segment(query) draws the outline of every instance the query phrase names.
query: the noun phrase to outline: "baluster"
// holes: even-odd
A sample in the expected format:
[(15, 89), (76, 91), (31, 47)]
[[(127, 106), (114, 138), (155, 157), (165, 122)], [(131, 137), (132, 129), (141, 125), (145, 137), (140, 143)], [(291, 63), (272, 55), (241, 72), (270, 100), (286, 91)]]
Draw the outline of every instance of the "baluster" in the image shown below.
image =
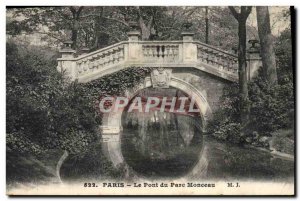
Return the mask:
[(104, 59), (103, 66), (106, 66), (107, 65), (109, 61), (108, 62), (109, 57), (108, 59), (108, 54), (107, 52), (104, 53), (104, 57), (103, 61)]
[(77, 64), (77, 70), (80, 75), (82, 72), (82, 61), (79, 61)]
[(148, 52), (148, 58), (151, 58), (152, 53), (151, 46), (148, 46), (147, 50)]
[(110, 58), (109, 56), (110, 60), (110, 63), (113, 64), (114, 62), (113, 51), (112, 50), (108, 51), (110, 52)]
[(155, 58), (156, 56), (156, 47), (154, 46), (151, 47), (152, 53), (152, 57)]
[(219, 68), (219, 59), (218, 52), (213, 51), (214, 59), (213, 57), (213, 62), (216, 67)]
[(171, 46), (167, 45), (165, 51), (165, 58), (168, 59), (169, 59), (170, 55), (169, 56), (170, 51), (170, 47)]
[(224, 54), (223, 57), (223, 66), (225, 71), (229, 71), (228, 64), (228, 59), (227, 55)]
[(108, 50), (107, 59), (107, 65), (110, 65), (111, 63), (111, 55), (109, 51)]
[(207, 63), (208, 63), (208, 57), (207, 48), (202, 48), (200, 54), (202, 54), (203, 60), (202, 58), (202, 62)]
[(97, 61), (95, 59), (92, 63), (92, 67), (91, 71), (95, 71), (97, 66)]
[(169, 60), (172, 60), (173, 58), (173, 49), (171, 45), (170, 44), (168, 51), (168, 56)]
[(115, 51), (111, 50), (109, 51), (110, 53), (110, 58), (109, 56), (110, 60), (109, 58), (111, 64), (114, 64), (114, 60), (113, 53)]
[(165, 58), (166, 53), (165, 55), (166, 48), (165, 45), (162, 45), (161, 48), (162, 57)]
[(96, 62), (95, 60), (94, 69), (99, 69), (99, 65), (100, 61), (98, 59)]
[(159, 54), (161, 53), (160, 46), (158, 45), (156, 45), (156, 57), (160, 58), (161, 55)]
[(117, 64), (119, 61), (119, 51), (116, 51), (114, 54), (114, 59)]
[(224, 70), (223, 63), (223, 54), (222, 53), (218, 53), (217, 57), (218, 55), (218, 66), (220, 70)]
[(215, 66), (217, 66), (217, 57), (215, 53), (213, 52), (210, 54), (212, 55), (211, 60), (211, 64)]
[(208, 49), (207, 52), (208, 56), (207, 63), (209, 64), (213, 64), (214, 56), (212, 53), (212, 50)]
[(204, 59), (204, 55), (203, 48), (202, 49), (199, 45), (197, 48), (197, 58), (201, 63)]
[(106, 65), (110, 65), (110, 55), (109, 51), (107, 51), (106, 58)]
[(206, 58), (207, 64), (210, 64), (211, 63), (210, 59), (211, 61), (211, 56), (209, 50), (209, 49), (206, 50), (207, 60)]
[(146, 50), (147, 58), (151, 57), (151, 47), (149, 46), (147, 46)]
[(164, 54), (165, 48), (164, 50), (164, 45), (160, 45), (159, 48), (160, 46), (159, 51), (160, 49), (159, 56), (162, 58), (164, 58)]
[(142, 47), (143, 55), (145, 57), (147, 57), (147, 48), (144, 44)]
[(228, 71), (230, 71), (231, 73), (232, 69), (232, 63), (231, 58), (229, 55), (227, 58), (227, 67)]
[(175, 46), (175, 58), (177, 59), (179, 55), (178, 56), (179, 52), (179, 47), (177, 46)]
[(198, 46), (197, 51), (197, 61), (198, 59), (201, 63), (204, 59), (204, 57), (202, 49), (200, 46)]
[(122, 49), (124, 48), (120, 49), (119, 53), (119, 57), (120, 59), (118, 60), (124, 60), (124, 49)]
[(234, 72), (236, 72), (237, 74), (238, 70), (238, 62), (236, 58), (234, 58)]
[(146, 57), (147, 57), (147, 49), (146, 51), (147, 48), (144, 44), (142, 47), (143, 56)]
[(89, 61), (85, 59), (84, 62), (83, 70), (86, 71), (88, 70)]
[(228, 65), (229, 71), (234, 72), (234, 61), (232, 57), (227, 58), (230, 59), (227, 61), (229, 61)]
[(176, 46), (174, 45), (172, 46), (173, 52), (172, 50), (173, 53), (172, 58), (175, 60), (176, 59), (178, 54), (178, 50)]
[(93, 69), (93, 65), (94, 65), (92, 60), (90, 60), (89, 63), (88, 67), (90, 70)]
[(102, 55), (103, 57), (102, 53), (99, 54), (98, 65), (98, 69), (102, 67), (103, 60)]

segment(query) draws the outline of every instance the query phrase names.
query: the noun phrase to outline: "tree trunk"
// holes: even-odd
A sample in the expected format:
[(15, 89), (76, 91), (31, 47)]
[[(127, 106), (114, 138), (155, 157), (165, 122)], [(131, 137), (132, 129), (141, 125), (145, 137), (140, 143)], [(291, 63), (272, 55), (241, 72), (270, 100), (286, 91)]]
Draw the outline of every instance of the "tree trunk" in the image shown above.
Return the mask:
[(74, 19), (72, 30), (72, 34), (71, 39), (73, 43), (72, 44), (72, 48), (75, 49), (77, 48), (77, 43), (78, 29), (78, 22), (75, 20)]
[(141, 34), (142, 40), (149, 40), (151, 34), (151, 30), (152, 18), (151, 19), (148, 25), (149, 26), (147, 26), (141, 16), (139, 19), (139, 25), (141, 29)]
[(276, 62), (275, 58), (275, 54), (273, 42), (273, 37), (271, 33), (270, 22), (270, 18), (268, 8), (267, 6), (258, 6), (256, 7), (257, 19), (258, 30), (260, 41), (261, 47), (261, 51), (263, 70), (263, 74), (264, 78), (270, 85), (277, 84)]
[(149, 40), (151, 35), (151, 29), (153, 25), (154, 16), (151, 16), (149, 21), (146, 25), (146, 23), (143, 18), (142, 15), (140, 8), (141, 7), (137, 7), (138, 15), (138, 21), (141, 31), (141, 36), (142, 40)]
[(240, 106), (240, 110), (241, 120), (243, 125), (247, 124), (249, 117), (248, 97), (247, 76), (246, 70), (247, 66), (246, 61), (246, 21), (241, 21), (239, 24), (238, 30), (239, 42), (238, 54), (239, 72), (239, 78)]
[(79, 26), (79, 19), (81, 12), (83, 8), (83, 6), (79, 7), (77, 11), (76, 8), (72, 6), (70, 7), (69, 8), (72, 14), (72, 18), (73, 20), (71, 32), (72, 32), (71, 35), (71, 39), (73, 43), (72, 44), (72, 48), (75, 49), (77, 48), (77, 42)]
[(60, 170), (62, 166), (62, 165), (68, 156), (68, 154), (69, 156), (68, 151), (65, 150), (63, 154), (59, 160), (56, 166), (56, 175), (61, 183), (62, 181), (60, 175)]
[(209, 30), (208, 15), (208, 6), (205, 6), (205, 29), (206, 27), (205, 36), (205, 40), (206, 44), (209, 44)]
[(249, 108), (247, 78), (246, 69), (247, 65), (246, 60), (246, 22), (252, 8), (251, 6), (241, 6), (240, 9), (240, 13), (237, 12), (233, 6), (229, 6), (229, 8), (231, 12), (238, 22), (238, 32), (239, 40), (238, 55), (239, 77), (239, 97), (240, 107), (239, 105), (240, 111), (240, 119), (243, 126), (247, 125), (247, 124), (249, 120), (249, 113), (250, 109)]

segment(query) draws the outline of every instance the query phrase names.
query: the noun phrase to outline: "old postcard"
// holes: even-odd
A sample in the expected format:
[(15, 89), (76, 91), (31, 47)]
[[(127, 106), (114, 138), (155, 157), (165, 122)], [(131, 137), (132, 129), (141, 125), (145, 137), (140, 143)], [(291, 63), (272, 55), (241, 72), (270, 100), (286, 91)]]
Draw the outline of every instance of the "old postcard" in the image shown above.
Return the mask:
[(18, 195), (132, 195), (206, 196), (239, 195), (295, 195), (295, 189), (295, 136), (295, 62), (293, 58), (294, 42), (294, 7), (256, 6), (79, 6), (16, 7), (6, 6), (6, 165), (7, 195)]

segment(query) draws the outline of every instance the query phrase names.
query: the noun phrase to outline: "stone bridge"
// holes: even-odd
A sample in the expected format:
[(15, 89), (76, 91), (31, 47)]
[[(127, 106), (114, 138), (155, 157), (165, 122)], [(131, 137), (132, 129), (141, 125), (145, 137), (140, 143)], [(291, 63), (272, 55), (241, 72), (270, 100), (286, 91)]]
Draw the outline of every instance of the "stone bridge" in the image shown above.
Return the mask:
[[(140, 32), (136, 31), (132, 31), (128, 33), (128, 41), (124, 41), (93, 52), (75, 56), (75, 51), (71, 49), (71, 44), (67, 42), (61, 51), (62, 57), (58, 59), (58, 71), (64, 71), (71, 80), (77, 80), (82, 83), (86, 83), (112, 73), (131, 67), (151, 67), (152, 71), (151, 76), (147, 77), (144, 82), (126, 92), (129, 97), (133, 97), (140, 90), (150, 87), (156, 87), (160, 88), (173, 87), (183, 91), (190, 96), (193, 96), (200, 111), (203, 127), (205, 130), (205, 122), (210, 118), (213, 111), (218, 110), (219, 100), (224, 86), (230, 83), (238, 81), (238, 58), (236, 54), (225, 51), (213, 46), (197, 41), (193, 41), (193, 34), (187, 31), (182, 33), (182, 40), (178, 41), (139, 41)], [(102, 142), (106, 154), (116, 166), (117, 165), (124, 162), (121, 151), (120, 144), (120, 138), (122, 131), (122, 124), (121, 119), (122, 111), (108, 113), (103, 118), (103, 125), (101, 125)], [(251, 79), (261, 65), (261, 60), (254, 42), (248, 52), (247, 65), (247, 69), (248, 79)], [(163, 85), (159, 80), (155, 79), (157, 74), (161, 74), (160, 79), (164, 80)]]

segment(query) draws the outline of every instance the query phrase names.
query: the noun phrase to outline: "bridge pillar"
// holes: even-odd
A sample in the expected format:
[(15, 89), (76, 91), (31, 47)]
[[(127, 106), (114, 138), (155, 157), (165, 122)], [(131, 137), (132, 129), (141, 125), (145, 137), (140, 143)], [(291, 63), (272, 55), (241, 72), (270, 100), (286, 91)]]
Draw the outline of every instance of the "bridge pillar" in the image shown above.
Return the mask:
[(251, 44), (251, 46), (248, 50), (247, 59), (247, 76), (248, 80), (250, 80), (254, 77), (257, 76), (258, 70), (262, 65), (262, 61), (260, 53), (259, 43), (258, 40), (250, 40), (247, 42)]
[(183, 42), (182, 54), (182, 58), (183, 62), (189, 63), (196, 62), (197, 62), (197, 46), (194, 42), (193, 39), (194, 33), (187, 31), (185, 31), (181, 33), (182, 38)]
[[(142, 52), (141, 47), (138, 42), (139, 42), (140, 32), (136, 30), (134, 30), (127, 33), (128, 37), (128, 42), (129, 40), (127, 52), (128, 57), (128, 60), (133, 61), (139, 61), (141, 59), (140, 56), (141, 50)], [(126, 55), (126, 52), (125, 53)]]
[(70, 78), (72, 82), (74, 79), (75, 81), (77, 71), (76, 70), (76, 64), (74, 61), (76, 51), (75, 50), (71, 48), (72, 42), (73, 41), (66, 41), (65, 43), (64, 41), (64, 46), (59, 52), (61, 53), (62, 57), (57, 59), (58, 60), (58, 64), (57, 69), (59, 72), (64, 72), (66, 76)]

